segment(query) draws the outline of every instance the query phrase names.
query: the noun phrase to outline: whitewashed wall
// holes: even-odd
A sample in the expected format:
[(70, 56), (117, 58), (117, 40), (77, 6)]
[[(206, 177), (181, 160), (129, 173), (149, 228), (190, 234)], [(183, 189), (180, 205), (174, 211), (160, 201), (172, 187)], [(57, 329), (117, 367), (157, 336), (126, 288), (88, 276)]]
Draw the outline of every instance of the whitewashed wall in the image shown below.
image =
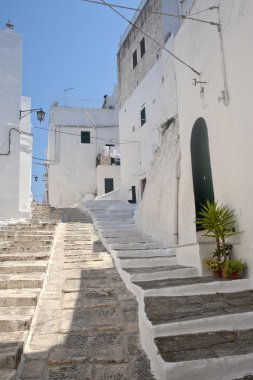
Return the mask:
[[(209, 139), (209, 145), (215, 198), (235, 210), (238, 218), (238, 230), (242, 231), (240, 244), (234, 244), (234, 254), (248, 263), (251, 276), (253, 276), (252, 255), (253, 250), (252, 233), (253, 226), (252, 205), (253, 181), (251, 174), (253, 161), (252, 154), (252, 144), (253, 140), (251, 94), (253, 86), (252, 66), (253, 56), (252, 44), (253, 28), (252, 20), (253, 8), (253, 2), (244, 0), (230, 1), (222, 0), (220, 4), (221, 21), (224, 44), (224, 50), (229, 100), (229, 104), (225, 105), (220, 98), (224, 89), (224, 77), (220, 38), (216, 27), (209, 25), (185, 21), (176, 36), (175, 41), (175, 53), (201, 73), (201, 80), (209, 83), (204, 86), (204, 98), (200, 97), (200, 87), (192, 85), (193, 73), (179, 63), (176, 63), (179, 124), (182, 155), (179, 198), (179, 241), (180, 245), (195, 243), (197, 239), (194, 222), (195, 212), (191, 166), (190, 143), (191, 133), (194, 122), (200, 117), (204, 118), (207, 124)], [(194, 12), (213, 5), (213, 0), (195, 1)], [(219, 22), (217, 10), (205, 14), (205, 19), (210, 21)]]
[[(48, 177), (48, 190), (49, 202), (51, 206), (60, 207), (64, 207), (71, 206), (77, 203), (84, 197), (89, 194), (95, 196), (97, 191), (96, 164), (96, 157), (99, 152), (100, 145), (104, 145), (112, 140), (118, 141), (117, 114), (116, 110), (102, 109), (86, 109), (74, 107), (65, 107), (51, 106), (50, 111), (48, 149), (48, 158), (49, 162)], [(81, 143), (81, 131), (90, 131), (91, 143), (87, 144)]]
[(11, 128), (19, 129), (19, 114), (21, 103), (21, 81), (22, 59), (22, 36), (10, 30), (0, 31), (0, 154), (0, 209), (0, 219), (9, 218), (15, 218), (19, 216), (19, 175), (20, 153), (20, 134), (14, 130), (11, 131), (11, 143), (9, 155), (2, 155), (9, 152), (9, 132)]
[(97, 196), (101, 196), (101, 195), (105, 194), (105, 178), (112, 178), (114, 183), (114, 190), (118, 189), (120, 185), (120, 166), (112, 165), (108, 166), (104, 165), (99, 165), (97, 168)]
[[(24, 217), (29, 217), (31, 212), (31, 193), (32, 159), (32, 143), (33, 141), (31, 133), (31, 119), (30, 114), (20, 120), (20, 130), (22, 133), (20, 136), (20, 157), (19, 180), (19, 208), (20, 214)], [(31, 98), (22, 96), (21, 101), (21, 110), (27, 110), (31, 109)]]
[[(137, 198), (138, 203), (141, 199), (141, 192), (140, 181), (148, 176), (159, 142), (159, 127), (165, 120), (177, 114), (176, 90), (174, 70), (174, 62), (168, 57), (168, 53), (163, 52), (157, 62), (148, 73), (139, 85), (133, 92), (119, 112), (120, 140), (121, 144), (120, 148), (121, 152), (121, 198), (125, 200), (132, 198), (129, 190), (132, 186), (136, 186)], [(140, 111), (145, 104), (147, 122), (141, 127)], [(173, 39), (172, 36), (166, 45), (169, 49), (173, 49)]]

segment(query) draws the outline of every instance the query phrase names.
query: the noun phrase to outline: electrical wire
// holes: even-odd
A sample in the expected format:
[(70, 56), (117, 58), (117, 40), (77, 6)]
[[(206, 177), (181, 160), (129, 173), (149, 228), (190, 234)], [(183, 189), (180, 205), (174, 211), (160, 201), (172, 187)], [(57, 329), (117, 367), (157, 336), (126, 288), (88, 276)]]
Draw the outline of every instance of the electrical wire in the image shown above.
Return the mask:
[(219, 9), (219, 7), (217, 6), (212, 6), (208, 8), (194, 13), (191, 13), (190, 16), (192, 16), (205, 12), (210, 10)]
[[(121, 141), (121, 142), (113, 140), (113, 139), (108, 140), (96, 137), (90, 137), (90, 139), (103, 141), (107, 143), (113, 143), (116, 145), (122, 145), (132, 143), (141, 142), (137, 140), (127, 141)], [(55, 132), (61, 134), (66, 134), (68, 135), (80, 137), (80, 134), (73, 133), (69, 132), (59, 131), (55, 131), (54, 129), (44, 128), (36, 126), (34, 126), (34, 128), (46, 131), (50, 131)], [(34, 158), (36, 159), (35, 156)]]
[(145, 32), (135, 24), (119, 12), (110, 5), (103, 0), (101, 0), (104, 5), (106, 5), (117, 14), (131, 25), (136, 29), (147, 37), (160, 47), (160, 48), (164, 50), (168, 53), (175, 59), (187, 67), (192, 71), (199, 76), (200, 76), (200, 73), (191, 66), (184, 61), (178, 57), (168, 49), (163, 46), (163, 45), (148, 34)]
[[(170, 13), (161, 12), (155, 11), (150, 11), (150, 13), (172, 17), (181, 19), (185, 19), (195, 21), (209, 24), (214, 25), (219, 25), (216, 23), (204, 20), (198, 19), (184, 15), (178, 15)], [(128, 6), (124, 6), (116, 4), (109, 3), (105, 4), (95, 0), (82, 0), (82, 1), (90, 3), (94, 3), (94, 4), (110, 6), (115, 8), (119, 8), (123, 9), (136, 11), (138, 12), (142, 12), (143, 9), (139, 8), (130, 7)], [(197, 12), (196, 14), (203, 12), (202, 10), (201, 12)], [(212, 9), (214, 8), (212, 7), (211, 7)]]

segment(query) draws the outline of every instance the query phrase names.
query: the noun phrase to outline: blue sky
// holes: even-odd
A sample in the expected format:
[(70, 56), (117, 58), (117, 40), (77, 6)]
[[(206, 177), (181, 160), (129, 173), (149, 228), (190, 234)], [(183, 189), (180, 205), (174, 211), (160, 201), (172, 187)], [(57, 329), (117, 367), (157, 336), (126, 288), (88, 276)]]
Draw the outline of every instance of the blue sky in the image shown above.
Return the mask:
[[(80, 99), (102, 99), (105, 94), (110, 94), (117, 79), (117, 63), (116, 56), (120, 37), (129, 24), (108, 8), (103, 6), (87, 3), (81, 0), (0, 0), (0, 28), (3, 29), (6, 22), (10, 19), (14, 26), (16, 32), (23, 35), (23, 95), (32, 97), (32, 108), (42, 107), (47, 113), (45, 121), (40, 125), (33, 113), (32, 120), (33, 126), (48, 127), (48, 113), (50, 104), (58, 98), (64, 98), (64, 88), (76, 87), (73, 91), (69, 91), (69, 97)], [(47, 132), (39, 129), (33, 128), (34, 143), (33, 148), (33, 156), (44, 158), (47, 144)], [(36, 200), (41, 200), (44, 189), (43, 174), (44, 170), (43, 166), (33, 164), (33, 175), (38, 175), (38, 182), (33, 181), (32, 189)], [(118, 0), (114, 3), (136, 7), (140, 4), (138, 0)], [(133, 12), (120, 10), (128, 18), (132, 18)]]

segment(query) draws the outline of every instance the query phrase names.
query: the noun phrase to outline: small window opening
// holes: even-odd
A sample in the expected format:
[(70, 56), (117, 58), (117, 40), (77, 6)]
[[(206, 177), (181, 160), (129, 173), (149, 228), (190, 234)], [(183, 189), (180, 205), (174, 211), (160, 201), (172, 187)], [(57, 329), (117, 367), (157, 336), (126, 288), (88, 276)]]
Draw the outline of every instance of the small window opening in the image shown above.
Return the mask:
[(136, 49), (133, 53), (133, 68), (135, 68), (137, 64), (137, 51)]
[(91, 144), (90, 143), (90, 132), (85, 131), (81, 131), (81, 143)]
[(144, 106), (141, 110), (140, 114), (141, 118), (141, 126), (145, 124), (146, 122), (146, 110)]
[(140, 42), (140, 46), (141, 58), (145, 53), (145, 39), (144, 36)]

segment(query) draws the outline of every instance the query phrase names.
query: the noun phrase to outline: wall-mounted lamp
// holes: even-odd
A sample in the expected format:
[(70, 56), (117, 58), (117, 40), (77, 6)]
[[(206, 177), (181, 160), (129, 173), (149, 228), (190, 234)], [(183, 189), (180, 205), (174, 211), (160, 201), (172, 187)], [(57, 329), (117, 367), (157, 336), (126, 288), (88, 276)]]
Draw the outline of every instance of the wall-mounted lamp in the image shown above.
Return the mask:
[(44, 120), (45, 116), (46, 113), (41, 109), (43, 108), (37, 108), (39, 109), (24, 110), (20, 110), (20, 120), (25, 117), (29, 115), (31, 113), (35, 111), (36, 111), (37, 115), (38, 122), (39, 120), (40, 122)]
[(34, 179), (36, 183), (38, 180), (38, 176), (36, 175), (32, 175), (32, 176)]

